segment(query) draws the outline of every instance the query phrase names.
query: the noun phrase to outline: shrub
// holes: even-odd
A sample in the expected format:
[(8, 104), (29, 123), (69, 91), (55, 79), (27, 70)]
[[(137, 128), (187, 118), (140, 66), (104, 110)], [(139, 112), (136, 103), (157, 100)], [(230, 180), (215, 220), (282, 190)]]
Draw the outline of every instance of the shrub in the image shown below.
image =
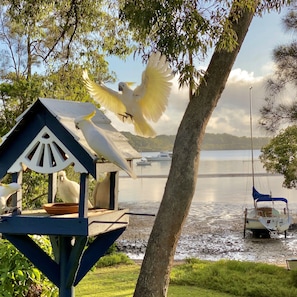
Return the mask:
[(262, 263), (258, 263), (230, 260), (223, 260), (212, 262), (204, 261), (197, 259), (190, 259), (184, 264), (174, 267), (171, 274), (170, 283), (178, 285), (189, 285), (212, 290), (223, 293), (230, 294), (233, 296), (252, 297), (256, 296), (259, 297), (276, 297), (281, 296), (286, 297), (297, 296), (296, 281), (296, 272), (286, 270), (282, 267)]
[(132, 264), (134, 263), (126, 254), (122, 253), (113, 253), (111, 254), (107, 254), (99, 259), (99, 261), (95, 264), (96, 268), (99, 268), (111, 266), (122, 264)]
[[(1, 262), (0, 271), (0, 296), (7, 297), (23, 296), (30, 297), (40, 296), (53, 297), (58, 296), (58, 291), (56, 287), (21, 253), (8, 241), (4, 239), (0, 239), (0, 264)], [(51, 249), (49, 240), (45, 237), (35, 236), (34, 239), (48, 253)]]

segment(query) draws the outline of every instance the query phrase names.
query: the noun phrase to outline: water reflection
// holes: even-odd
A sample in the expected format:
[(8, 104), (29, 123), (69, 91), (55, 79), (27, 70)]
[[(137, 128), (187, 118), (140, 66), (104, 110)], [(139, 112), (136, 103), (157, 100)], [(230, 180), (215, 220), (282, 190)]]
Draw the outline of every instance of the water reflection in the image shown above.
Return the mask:
[[(193, 201), (208, 202), (234, 203), (250, 207), (253, 203), (251, 196), (252, 180), (251, 176), (220, 176), (218, 175), (232, 173), (236, 174), (247, 173), (251, 174), (251, 167), (250, 152), (246, 151), (213, 151), (204, 153), (201, 157), (199, 168), (199, 174), (195, 193)], [(163, 196), (164, 190), (171, 164), (170, 160), (160, 162), (152, 162), (152, 166), (134, 166), (134, 169), (139, 178), (135, 180), (128, 178), (121, 178), (119, 187), (120, 191), (120, 201), (126, 202), (133, 201), (149, 201), (160, 202)], [(255, 185), (260, 193), (272, 193), (273, 196), (279, 196), (288, 198), (291, 208), (297, 209), (297, 199), (295, 199), (295, 190), (291, 190), (282, 188), (283, 176), (257, 176), (255, 179)], [(264, 173), (265, 171), (260, 161), (256, 159), (255, 164), (255, 173)], [(256, 151), (255, 155), (258, 156), (260, 152)], [(206, 174), (215, 174), (210, 177)]]
[(163, 196), (164, 190), (165, 185), (167, 180), (166, 178), (141, 178), (134, 180), (129, 178), (120, 180), (119, 200), (122, 202), (142, 202), (146, 201), (155, 202), (160, 202)]
[[(202, 153), (199, 169), (199, 174), (196, 188), (191, 207), (177, 247), (176, 259), (184, 259), (190, 257), (197, 257), (202, 259), (217, 260), (222, 258), (277, 263), (285, 263), (285, 258), (297, 256), (297, 241), (295, 232), (290, 231), (286, 239), (281, 235), (276, 238), (256, 240), (248, 237), (243, 238), (243, 211), (245, 207), (251, 207), (254, 203), (251, 195), (252, 181), (251, 176), (238, 175), (244, 173), (251, 173), (251, 160), (248, 151), (215, 151)], [(153, 162), (151, 166), (142, 167), (134, 165), (135, 170), (139, 178), (135, 180), (128, 178), (121, 178), (119, 184), (119, 200), (120, 206), (129, 208), (131, 212), (140, 213), (156, 214), (163, 195), (171, 162)], [(271, 193), (275, 196), (280, 196), (288, 198), (291, 212), (296, 218), (297, 208), (297, 199), (295, 199), (295, 191), (282, 188), (283, 176), (256, 176), (255, 185), (260, 193)], [(134, 243), (136, 238), (148, 237), (151, 229), (143, 223), (148, 217), (131, 216), (129, 228), (122, 237), (123, 241), (130, 238)], [(255, 172), (265, 172), (260, 161), (255, 161)], [(143, 254), (132, 254), (132, 258), (142, 258)], [(236, 173), (237, 175), (231, 176), (220, 175), (221, 174)], [(135, 217), (138, 219), (135, 224)], [(161, 178), (156, 176), (166, 176)]]

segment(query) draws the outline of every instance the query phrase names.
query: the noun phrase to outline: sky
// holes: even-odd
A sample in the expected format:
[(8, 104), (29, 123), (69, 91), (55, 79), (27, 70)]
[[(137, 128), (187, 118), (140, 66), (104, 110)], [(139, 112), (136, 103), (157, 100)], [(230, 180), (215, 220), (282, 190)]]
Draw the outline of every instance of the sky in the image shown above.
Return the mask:
[[(293, 34), (284, 31), (281, 22), (282, 17), (286, 14), (284, 10), (283, 12), (266, 14), (262, 17), (255, 17), (253, 20), (241, 49), (228, 80), (226, 87), (212, 116), (207, 126), (206, 133), (226, 133), (238, 136), (250, 136), (250, 95), (252, 99), (252, 107), (253, 135), (256, 137), (267, 136), (266, 132), (258, 125), (260, 107), (264, 105), (265, 89), (264, 85), (267, 79), (273, 72), (273, 66), (272, 55), (273, 49), (279, 45), (286, 44), (293, 40)], [(177, 131), (188, 102), (188, 91), (185, 89), (179, 89), (177, 85), (177, 78), (174, 78), (171, 92), (167, 109), (161, 118), (157, 123), (149, 122), (158, 134), (175, 135)], [(109, 59), (109, 68), (117, 74), (117, 81), (134, 81), (136, 85), (140, 84), (142, 71), (146, 68), (139, 57), (135, 59), (131, 56), (125, 62), (113, 57)], [(133, 133), (133, 126), (128, 124), (124, 124), (109, 112), (106, 114), (112, 121), (113, 126), (121, 131), (129, 131)], [(207, 60), (198, 67), (206, 68), (209, 60)], [(116, 90), (117, 84), (112, 85), (106, 85)]]

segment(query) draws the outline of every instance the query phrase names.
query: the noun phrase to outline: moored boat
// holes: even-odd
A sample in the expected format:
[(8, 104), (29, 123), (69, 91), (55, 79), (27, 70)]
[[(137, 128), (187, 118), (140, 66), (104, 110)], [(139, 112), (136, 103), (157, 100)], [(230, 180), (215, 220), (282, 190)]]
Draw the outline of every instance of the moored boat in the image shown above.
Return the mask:
[[(282, 197), (273, 197), (268, 194), (260, 194), (253, 186), (253, 191), (254, 207), (250, 209), (245, 209), (245, 230), (249, 230), (253, 232), (253, 235), (257, 237), (265, 235), (269, 236), (271, 232), (282, 233), (286, 233), (293, 221), (289, 213), (288, 200)], [(277, 203), (279, 206), (278, 208), (276, 205)]]
[[(278, 197), (273, 197), (269, 194), (262, 194), (258, 192), (255, 188), (254, 158), (253, 153), (253, 140), (252, 117), (252, 101), (251, 94), (252, 86), (250, 89), (250, 121), (251, 143), (252, 167), (252, 194), (254, 203), (254, 207), (250, 209), (245, 208), (244, 217), (244, 237), (246, 230), (250, 230), (256, 238), (262, 236), (269, 237), (272, 232), (280, 233), (284, 233), (286, 238), (286, 232), (289, 228), (293, 221), (292, 217), (289, 214), (288, 202), (286, 198)], [(282, 207), (276, 208), (277, 203), (282, 205)]]
[(136, 162), (137, 166), (150, 166), (151, 164), (151, 162), (146, 159), (148, 158), (142, 157), (140, 161)]
[(170, 161), (172, 160), (171, 156), (169, 152), (161, 152), (156, 156), (148, 156), (146, 157), (148, 161)]

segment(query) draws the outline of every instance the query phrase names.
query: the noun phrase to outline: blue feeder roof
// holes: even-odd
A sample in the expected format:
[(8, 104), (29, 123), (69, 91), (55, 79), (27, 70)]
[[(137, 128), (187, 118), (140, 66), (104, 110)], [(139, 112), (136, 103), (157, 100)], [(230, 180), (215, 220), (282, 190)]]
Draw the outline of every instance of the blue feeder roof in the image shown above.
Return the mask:
[(34, 171), (42, 173), (53, 173), (64, 169), (70, 165), (74, 166), (75, 171), (80, 172), (88, 172), (96, 179), (98, 171), (117, 171), (120, 169), (111, 163), (100, 163), (96, 154), (89, 146), (80, 130), (76, 129), (74, 119), (80, 116), (89, 114), (96, 108), (96, 114), (92, 120), (94, 124), (108, 132), (109, 137), (114, 141), (128, 161), (140, 157), (139, 153), (130, 146), (127, 139), (111, 125), (111, 121), (98, 109), (91, 103), (76, 102), (61, 100), (40, 98), (20, 116), (16, 120), (16, 124), (7, 135), (3, 136), (3, 141), (0, 147), (0, 178), (2, 178), (8, 173), (20, 172), (24, 167), (28, 167)]

